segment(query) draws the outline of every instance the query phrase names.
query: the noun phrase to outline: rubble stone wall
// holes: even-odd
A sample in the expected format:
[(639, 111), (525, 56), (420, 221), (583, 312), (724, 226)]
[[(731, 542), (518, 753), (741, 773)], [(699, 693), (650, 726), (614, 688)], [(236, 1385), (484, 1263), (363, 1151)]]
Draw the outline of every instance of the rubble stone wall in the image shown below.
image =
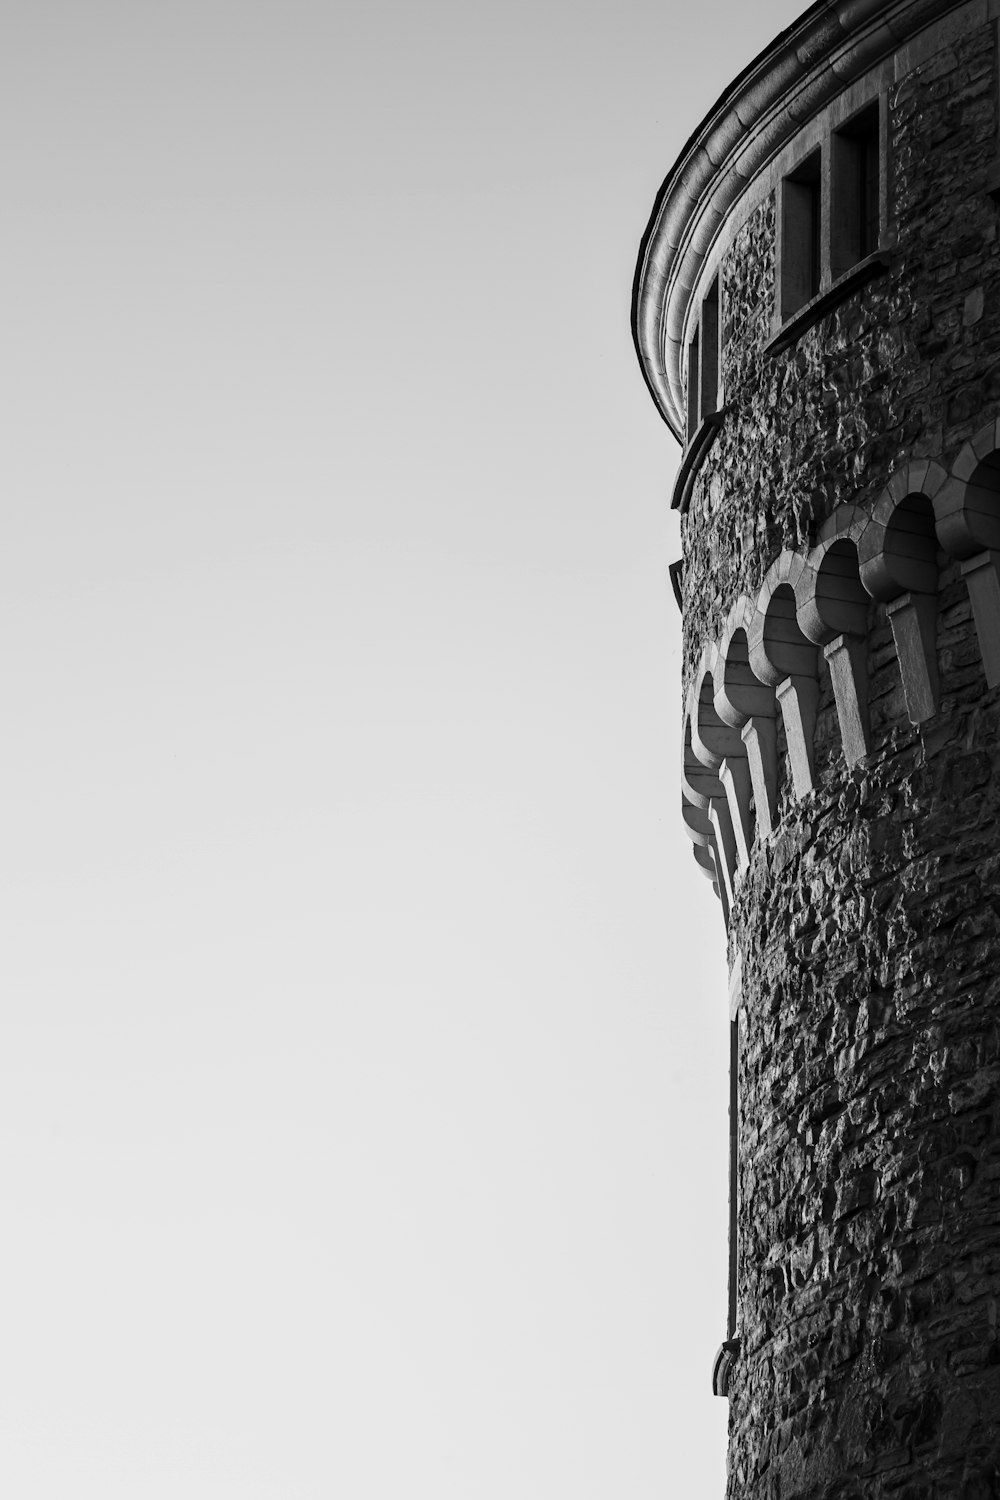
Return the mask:
[[(775, 831), (757, 838), (732, 890), (729, 957), (743, 961), (739, 1075), (738, 1316), (742, 1350), (730, 1376), (730, 1500), (982, 1500), (1000, 1496), (1000, 688), (988, 688), (967, 584), (956, 558), (939, 549), (935, 648), (941, 686), (937, 713), (911, 723), (885, 601), (868, 604), (864, 673), (870, 729), (868, 754), (847, 765), (821, 647), (813, 791), (796, 796), (782, 736)], [(1000, 262), (998, 205), (983, 187), (998, 150), (996, 29), (993, 23), (948, 36), (937, 53), (897, 80), (888, 95), (889, 220), (898, 238), (888, 270), (848, 297), (778, 355), (764, 349), (773, 324), (776, 205), (768, 196), (738, 229), (722, 264), (724, 423), (698, 475), (683, 523), (685, 698), (689, 714), (708, 644), (721, 640), (736, 600), (755, 597), (781, 554), (807, 555), (840, 506), (871, 508), (899, 469), (929, 459), (948, 473), (967, 444), (1000, 414)]]

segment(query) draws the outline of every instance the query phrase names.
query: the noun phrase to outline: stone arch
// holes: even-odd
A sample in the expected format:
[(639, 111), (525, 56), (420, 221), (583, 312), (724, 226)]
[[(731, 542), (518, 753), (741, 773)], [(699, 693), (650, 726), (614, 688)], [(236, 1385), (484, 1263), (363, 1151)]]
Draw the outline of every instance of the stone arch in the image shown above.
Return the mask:
[(988, 686), (1000, 686), (1000, 504), (1000, 417), (989, 422), (963, 447), (935, 503), (938, 536), (947, 553), (961, 561), (961, 570), (969, 591)]
[(938, 532), (942, 545), (951, 556), (966, 559), (986, 549), (1000, 550), (1000, 416), (985, 425), (964, 445), (936, 499), (935, 507)]
[(896, 648), (910, 722), (919, 724), (937, 712), (940, 691), (936, 649), (936, 625), (938, 580), (936, 502), (947, 477), (940, 465), (930, 461), (912, 463), (895, 472), (873, 506), (869, 522), (858, 538), (861, 580), (868, 592), (886, 605)]
[(745, 748), (753, 793), (756, 828), (765, 838), (773, 832), (776, 820), (778, 772), (776, 728), (777, 704), (773, 686), (761, 682), (750, 665), (749, 632), (755, 609), (749, 600), (741, 598), (731, 611), (714, 658), (715, 709), (721, 721), (739, 730)]
[(861, 534), (869, 523), (869, 512), (857, 502), (848, 502), (838, 506), (818, 529), (817, 545), (848, 536), (857, 543)]
[(805, 635), (822, 648), (829, 667), (835, 697), (843, 751), (847, 763), (852, 766), (865, 757), (870, 747), (867, 664), (869, 594), (861, 582), (858, 548), (855, 537), (867, 519), (852, 515), (845, 530), (822, 539), (808, 556), (800, 590), (798, 621)]
[(819, 694), (816, 644), (808, 639), (798, 622), (798, 606), (807, 597), (811, 584), (808, 565), (800, 555), (785, 551), (771, 567), (761, 587), (748, 635), (750, 664), (759, 680), (774, 688), (783, 719), (794, 791), (800, 797), (812, 791), (814, 784), (814, 736)]

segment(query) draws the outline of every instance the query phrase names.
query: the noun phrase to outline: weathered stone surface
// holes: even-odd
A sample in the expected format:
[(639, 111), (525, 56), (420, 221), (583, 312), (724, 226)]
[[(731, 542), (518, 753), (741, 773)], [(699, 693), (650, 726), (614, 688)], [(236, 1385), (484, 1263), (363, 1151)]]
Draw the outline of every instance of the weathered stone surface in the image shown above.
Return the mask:
[[(738, 594), (755, 594), (769, 565), (782, 549), (807, 547), (817, 528), (840, 504), (873, 498), (897, 466), (914, 458), (952, 459), (1000, 402), (1000, 263), (997, 206), (981, 189), (985, 172), (997, 153), (993, 28), (987, 25), (960, 37), (948, 51), (948, 71), (935, 76), (936, 58), (899, 83), (889, 96), (891, 197), (899, 244), (889, 273), (856, 292), (778, 357), (764, 353), (773, 310), (775, 205), (772, 195), (739, 231), (723, 265), (723, 381), (727, 405), (733, 408), (696, 481), (690, 509), (683, 519), (685, 650), (689, 670), (706, 640), (719, 635), (728, 606)], [(984, 309), (972, 322), (967, 308)]]
[[(811, 791), (792, 773), (781, 715), (777, 719), (779, 787), (770, 825), (759, 823), (733, 882), (729, 927), (730, 961), (743, 964), (738, 1085), (738, 1315), (741, 1350), (730, 1376), (729, 1500), (943, 1500), (1000, 1497), (1000, 701), (960, 560), (940, 549), (930, 645), (933, 683), (908, 704), (887, 603), (870, 600), (857, 680), (866, 684), (865, 721), (847, 757), (827, 660), (819, 648)], [(997, 204), (982, 187), (998, 151), (996, 28), (951, 16), (940, 46), (892, 86), (887, 97), (889, 218), (897, 238), (888, 270), (844, 298), (780, 354), (765, 348), (773, 328), (777, 204), (769, 194), (736, 232), (722, 263), (724, 424), (697, 477), (683, 525), (685, 705), (710, 643), (722, 640), (737, 601), (757, 599), (776, 558), (807, 555), (844, 506), (861, 526), (895, 473), (921, 459), (946, 471), (1000, 411), (1000, 263)]]

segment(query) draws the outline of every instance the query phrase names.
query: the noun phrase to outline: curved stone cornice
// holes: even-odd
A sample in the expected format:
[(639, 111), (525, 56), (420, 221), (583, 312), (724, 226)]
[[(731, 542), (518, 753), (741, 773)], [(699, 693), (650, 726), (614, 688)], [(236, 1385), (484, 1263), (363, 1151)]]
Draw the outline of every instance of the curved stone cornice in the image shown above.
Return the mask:
[(730, 85), (689, 140), (657, 195), (651, 219), (643, 236), (633, 285), (632, 330), (640, 365), (654, 401), (674, 435), (681, 441), (683, 400), (681, 369), (682, 340), (691, 298), (721, 225), (747, 186), (800, 129), (852, 83), (927, 26), (968, 0), (819, 0), (792, 26), (780, 34)]

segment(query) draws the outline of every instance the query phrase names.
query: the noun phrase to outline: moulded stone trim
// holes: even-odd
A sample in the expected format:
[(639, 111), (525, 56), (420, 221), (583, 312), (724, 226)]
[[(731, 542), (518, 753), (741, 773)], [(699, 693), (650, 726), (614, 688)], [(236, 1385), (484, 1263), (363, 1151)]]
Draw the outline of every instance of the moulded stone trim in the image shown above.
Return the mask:
[[(917, 460), (909, 463), (902, 468), (893, 472), (886, 489), (896, 503), (913, 494), (922, 494), (931, 500), (946, 481), (947, 475), (944, 469), (933, 460)], [(875, 515), (883, 498), (881, 495), (873, 511)]]
[(996, 488), (975, 482), (977, 472), (986, 459), (1000, 450), (1000, 418), (995, 418), (981, 428), (963, 447), (953, 465), (947, 482), (934, 502), (938, 537), (942, 546), (951, 556), (961, 559), (969, 558), (984, 550), (1000, 549), (1000, 481)]
[(791, 96), (787, 105), (789, 117), (800, 124), (804, 124), (820, 112), (832, 96), (840, 88), (840, 80), (831, 62), (827, 62), (821, 68), (809, 81), (801, 86)]
[[(863, 71), (867, 62), (875, 64), (894, 48), (894, 39), (890, 28), (883, 24), (874, 29), (853, 48), (847, 67), (840, 59), (834, 59), (832, 70), (840, 77), (844, 77), (848, 82), (857, 76), (858, 71)], [(854, 7), (838, 7), (838, 14), (854, 9)], [(855, 23), (846, 21), (847, 27)]]
[(980, 429), (971, 441), (974, 452), (981, 461), (1000, 448), (1000, 416), (995, 421)]
[(818, 544), (842, 538), (851, 538), (856, 544), (870, 521), (870, 512), (857, 502), (848, 502), (837, 507), (821, 526), (818, 532)]
[(963, 561), (960, 567), (970, 595), (987, 684), (992, 688), (1000, 685), (1000, 571), (1000, 552), (988, 549)]

